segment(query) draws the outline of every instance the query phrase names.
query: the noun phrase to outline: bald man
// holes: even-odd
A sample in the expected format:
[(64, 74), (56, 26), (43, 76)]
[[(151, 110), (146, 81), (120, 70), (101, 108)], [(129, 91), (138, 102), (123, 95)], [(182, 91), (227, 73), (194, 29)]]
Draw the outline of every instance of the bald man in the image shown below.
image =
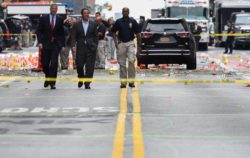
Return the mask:
[[(129, 83), (129, 87), (134, 88), (135, 86), (133, 79), (135, 79), (136, 72), (135, 69), (135, 59), (136, 61), (135, 52), (135, 48), (134, 39), (136, 36), (137, 42), (137, 53), (141, 52), (141, 42), (139, 26), (135, 19), (131, 17), (129, 17), (129, 8), (126, 7), (122, 9), (122, 11), (123, 17), (117, 20), (116, 21), (112, 29), (113, 36), (115, 43), (115, 44), (117, 51), (117, 59), (120, 66), (120, 79), (124, 80), (126, 80), (121, 82), (121, 84), (120, 88), (126, 88), (127, 86), (127, 79), (131, 80)], [(127, 60), (128, 62), (128, 68), (127, 65)], [(117, 33), (118, 31), (118, 35), (117, 37)]]
[(104, 38), (105, 38), (106, 27), (105, 26), (102, 21), (103, 21), (102, 17), (101, 16), (97, 16), (99, 17), (96, 17), (97, 30), (98, 34), (98, 46), (97, 50), (96, 59), (95, 68), (100, 69), (104, 69), (105, 67), (105, 59), (106, 57), (105, 52), (105, 48), (106, 42)]

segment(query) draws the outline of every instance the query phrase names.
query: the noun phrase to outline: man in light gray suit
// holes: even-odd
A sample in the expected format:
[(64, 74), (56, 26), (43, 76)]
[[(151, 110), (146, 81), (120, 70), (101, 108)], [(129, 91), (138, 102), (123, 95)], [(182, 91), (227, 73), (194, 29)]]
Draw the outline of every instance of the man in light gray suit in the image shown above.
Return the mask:
[[(95, 63), (98, 40), (97, 27), (94, 21), (89, 20), (89, 11), (86, 7), (81, 10), (82, 20), (77, 22), (73, 25), (73, 27), (71, 35), (71, 41), (72, 39), (71, 46), (73, 51), (76, 51), (76, 61), (78, 77), (79, 79), (88, 78), (88, 79), (93, 78)], [(85, 82), (84, 85), (85, 85), (85, 89), (90, 89), (90, 82)], [(80, 80), (78, 83), (78, 88), (80, 88), (83, 86), (83, 82)]]

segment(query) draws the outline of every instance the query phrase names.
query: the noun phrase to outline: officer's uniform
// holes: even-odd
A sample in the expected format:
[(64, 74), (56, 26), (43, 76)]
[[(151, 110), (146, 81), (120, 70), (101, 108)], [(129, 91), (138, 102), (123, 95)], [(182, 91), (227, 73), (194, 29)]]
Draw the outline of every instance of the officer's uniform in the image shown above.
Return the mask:
[[(121, 79), (125, 79), (129, 78), (130, 79), (134, 79), (135, 77), (135, 67), (134, 63), (136, 58), (135, 53), (135, 45), (134, 41), (135, 35), (136, 34), (140, 32), (139, 27), (137, 21), (132, 18), (124, 19), (126, 18), (119, 18), (115, 23), (112, 29), (112, 32), (115, 33), (118, 31), (118, 42), (117, 59), (120, 66), (120, 77)], [(128, 68), (127, 70), (126, 64), (127, 58), (128, 60)], [(125, 81), (121, 83), (124, 85), (126, 85)]]

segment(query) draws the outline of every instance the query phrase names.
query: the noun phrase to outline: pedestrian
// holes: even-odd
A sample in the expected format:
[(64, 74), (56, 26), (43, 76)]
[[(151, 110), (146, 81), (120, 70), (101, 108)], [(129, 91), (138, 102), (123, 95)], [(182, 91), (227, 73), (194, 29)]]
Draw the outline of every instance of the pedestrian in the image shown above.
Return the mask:
[(199, 44), (201, 37), (200, 33), (201, 35), (202, 31), (201, 25), (200, 27), (197, 21), (195, 21), (194, 24), (192, 31), (193, 34), (195, 39), (196, 46), (196, 50), (199, 50)]
[(72, 53), (73, 61), (73, 68), (76, 69), (76, 63), (75, 65), (76, 56), (74, 51), (72, 50), (71, 49), (71, 34), (72, 29), (73, 25), (73, 22), (71, 17), (69, 17), (63, 22), (66, 24), (68, 24), (64, 26), (65, 43), (65, 44), (63, 49), (62, 49), (60, 53), (61, 69), (63, 73), (67, 70), (68, 70), (69, 62), (69, 55), (70, 49)]
[[(129, 8), (125, 7), (122, 10), (123, 17), (117, 20), (114, 25), (112, 29), (114, 41), (115, 41), (115, 45), (117, 49), (117, 59), (120, 66), (120, 79), (122, 79), (120, 88), (126, 88), (127, 84), (125, 80), (129, 79), (129, 87), (133, 88), (134, 87), (135, 87), (133, 79), (135, 79), (136, 72), (135, 69), (135, 44), (133, 40), (134, 40), (136, 34), (137, 42), (137, 50), (139, 54), (141, 51), (141, 43), (140, 32), (138, 24), (134, 18), (130, 17), (129, 16)], [(127, 68), (126, 64), (128, 58), (128, 68)], [(118, 33), (118, 39), (117, 36), (117, 31)]]
[[(80, 79), (78, 83), (78, 88), (80, 88), (83, 86), (83, 82), (81, 79), (87, 78), (89, 79), (93, 78), (95, 63), (97, 47), (98, 43), (97, 26), (95, 22), (90, 20), (89, 17), (90, 12), (88, 8), (84, 8), (81, 10), (82, 20), (75, 23), (74, 23), (71, 36), (72, 43), (71, 44), (73, 51), (76, 51), (76, 61), (78, 77)], [(84, 86), (85, 84), (85, 89), (90, 89), (90, 81), (85, 81)]]
[(143, 27), (145, 22), (145, 16), (140, 16), (139, 25), (140, 32), (142, 32)]
[(38, 28), (36, 32), (37, 32), (38, 45), (41, 50), (42, 48), (42, 64), (46, 79), (44, 83), (44, 87), (46, 88), (50, 85), (51, 89), (56, 89), (55, 85), (56, 83), (58, 64), (58, 57), (61, 50), (65, 43), (64, 28), (64, 19), (58, 15), (57, 14), (58, 6), (54, 3), (50, 5), (50, 14), (48, 15), (43, 16), (40, 18), (40, 22)]
[(228, 33), (227, 38), (225, 42), (225, 50), (224, 54), (227, 54), (228, 52), (228, 48), (230, 49), (229, 54), (232, 54), (233, 52), (233, 48), (235, 36), (231, 34), (235, 34), (235, 28), (230, 20), (229, 22), (228, 20), (227, 27), (228, 25), (227, 33), (227, 35)]
[(19, 50), (22, 50), (22, 36), (21, 32), (22, 34), (23, 25), (22, 25), (20, 20), (17, 20), (16, 23), (15, 28), (16, 26), (16, 32), (15, 32), (17, 35), (17, 48), (15, 49)]
[[(102, 19), (102, 22), (107, 29), (109, 26), (108, 22), (107, 21)], [(101, 13), (100, 12), (96, 12), (95, 15), (96, 20), (97, 18), (98, 17), (102, 17)]]
[(114, 20), (113, 17), (110, 17), (108, 20), (109, 27), (108, 27), (106, 35), (106, 46), (105, 50), (107, 55), (107, 59), (110, 60), (111, 58), (111, 60), (115, 59), (115, 45), (114, 40), (112, 35), (112, 31), (111, 31), (114, 24)]
[(102, 22), (102, 17), (100, 16), (99, 15), (96, 19), (97, 28), (98, 36), (98, 44), (97, 51), (96, 62), (95, 67), (99, 69), (105, 69), (105, 59), (106, 57), (105, 52), (105, 48), (106, 42), (104, 38), (105, 38), (106, 28)]
[(214, 23), (213, 18), (209, 18), (209, 28), (208, 26), (209, 34), (209, 45), (212, 46), (214, 42), (214, 35), (213, 37), (214, 31)]

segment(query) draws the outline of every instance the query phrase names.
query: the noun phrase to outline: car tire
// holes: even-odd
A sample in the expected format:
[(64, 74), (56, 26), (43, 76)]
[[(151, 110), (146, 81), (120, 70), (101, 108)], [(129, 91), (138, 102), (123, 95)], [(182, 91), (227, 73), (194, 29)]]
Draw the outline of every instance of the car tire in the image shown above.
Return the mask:
[(187, 64), (187, 70), (195, 70), (197, 66), (196, 53), (195, 51), (188, 59)]
[(2, 49), (4, 48), (0, 47), (0, 53), (4, 50)]

